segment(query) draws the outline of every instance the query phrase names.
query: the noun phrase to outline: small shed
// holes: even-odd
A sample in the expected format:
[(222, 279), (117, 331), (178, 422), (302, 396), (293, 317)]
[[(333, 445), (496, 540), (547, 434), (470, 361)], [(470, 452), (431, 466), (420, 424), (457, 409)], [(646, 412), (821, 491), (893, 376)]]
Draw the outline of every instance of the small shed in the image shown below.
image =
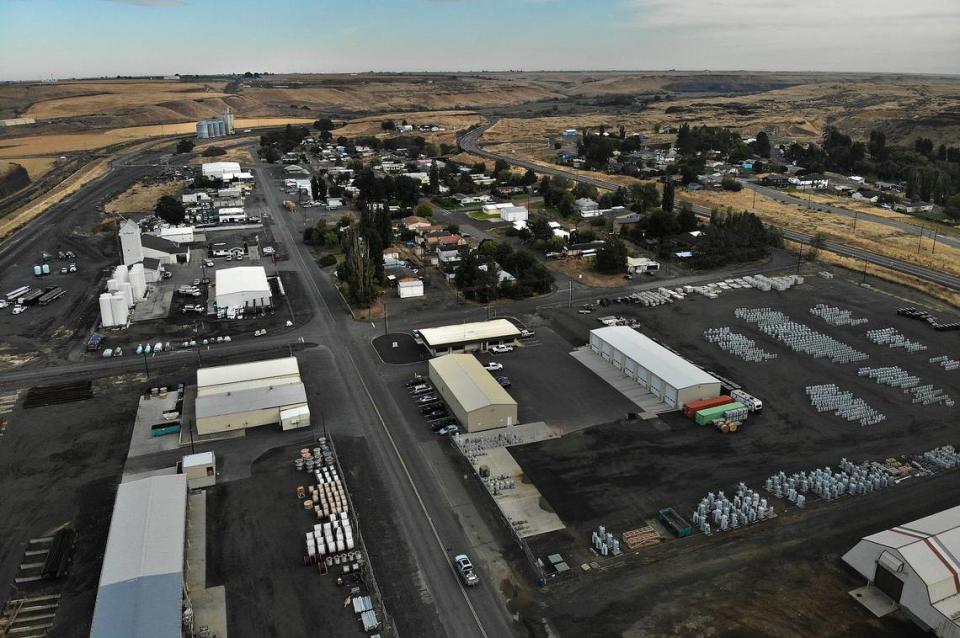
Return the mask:
[(216, 461), (214, 451), (205, 452), (187, 455), (183, 457), (182, 465), (183, 473), (186, 477), (188, 489), (197, 489), (212, 486), (216, 484)]

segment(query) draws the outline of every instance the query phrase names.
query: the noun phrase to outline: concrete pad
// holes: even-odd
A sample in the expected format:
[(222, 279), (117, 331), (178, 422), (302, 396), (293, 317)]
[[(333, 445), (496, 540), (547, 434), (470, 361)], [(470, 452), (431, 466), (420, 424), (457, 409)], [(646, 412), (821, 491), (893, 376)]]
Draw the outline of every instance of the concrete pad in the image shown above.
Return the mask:
[(571, 356), (604, 380), (640, 408), (640, 418), (645, 419), (654, 418), (658, 414), (676, 409), (662, 402), (658, 398), (598, 356), (587, 345), (571, 352)]
[(880, 590), (871, 584), (850, 591), (849, 594), (855, 600), (871, 612), (875, 616), (880, 618), (893, 612), (900, 606)]
[(161, 283), (152, 283), (147, 285), (147, 290), (146, 297), (138, 302), (134, 308), (132, 320), (134, 322), (165, 318), (169, 313), (170, 308), (173, 296), (173, 289)]
[(563, 529), (564, 525), (555, 512), (544, 509), (545, 499), (533, 484), (523, 482), (523, 471), (505, 447), (488, 448), (485, 454), (477, 459), (477, 463), (489, 467), (491, 478), (504, 478), (513, 479), (515, 487), (503, 490), (493, 495), (495, 501), (521, 537), (528, 537)]
[(176, 449), (181, 445), (177, 433), (160, 436), (152, 436), (151, 427), (155, 425), (170, 423), (162, 417), (163, 412), (175, 410), (178, 400), (178, 392), (175, 388), (168, 392), (165, 398), (155, 397), (148, 398), (141, 397), (136, 417), (127, 459)]
[(457, 441), (462, 450), (466, 450), (472, 447), (477, 448), (507, 447), (537, 442), (548, 439), (560, 437), (563, 433), (559, 428), (549, 425), (541, 421), (524, 424), (520, 424), (473, 433), (457, 435)]
[(194, 612), (194, 628), (208, 627), (212, 635), (222, 638), (227, 637), (227, 627), (225, 590), (223, 586), (206, 588), (206, 492), (189, 494), (187, 526), (186, 563), (185, 583)]

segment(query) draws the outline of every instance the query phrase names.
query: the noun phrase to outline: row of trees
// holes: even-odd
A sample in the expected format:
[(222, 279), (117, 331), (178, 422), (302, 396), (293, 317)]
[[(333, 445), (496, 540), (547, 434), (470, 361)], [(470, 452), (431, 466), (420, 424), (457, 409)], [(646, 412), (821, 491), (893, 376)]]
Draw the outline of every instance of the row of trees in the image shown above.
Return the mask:
[(386, 282), (383, 263), (383, 250), (392, 242), (392, 228), (389, 216), (385, 210), (362, 210), (360, 220), (342, 233), (341, 243), (344, 250), (344, 260), (338, 267), (337, 272), (343, 294), (351, 302), (366, 307), (377, 298)]
[(692, 265), (702, 269), (717, 268), (728, 264), (752, 261), (767, 256), (772, 246), (782, 246), (782, 237), (777, 230), (766, 227), (755, 214), (746, 212), (728, 212), (712, 211), (710, 222), (704, 229), (693, 252)]
[(290, 152), (300, 144), (309, 134), (309, 129), (288, 124), (284, 129), (277, 131), (270, 131), (260, 136), (260, 146), (258, 154), (267, 161), (272, 163), (277, 161), (286, 153)]

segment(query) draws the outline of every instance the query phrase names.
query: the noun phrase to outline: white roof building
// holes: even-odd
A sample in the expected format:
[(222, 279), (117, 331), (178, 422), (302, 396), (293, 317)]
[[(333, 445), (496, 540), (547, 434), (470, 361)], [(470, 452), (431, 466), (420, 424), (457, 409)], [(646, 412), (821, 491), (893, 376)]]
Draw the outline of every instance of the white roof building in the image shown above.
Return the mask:
[(121, 484), (118, 489), (107, 541), (90, 634), (91, 638), (181, 638), (186, 506), (186, 477), (180, 473), (152, 477)]
[(516, 206), (511, 206), (507, 207), (499, 208), (499, 213), (502, 220), (509, 222), (524, 221), (528, 220), (529, 215), (526, 207)]
[(272, 305), (271, 291), (264, 268), (260, 266), (248, 266), (216, 270), (216, 305), (220, 308), (240, 308)]
[(430, 379), (453, 413), (469, 433), (500, 427), (515, 425), (517, 421), (517, 403), (480, 363), (472, 354), (449, 354), (430, 360), (428, 366)]
[(399, 280), (398, 281), (398, 296), (401, 298), (424, 297), (424, 290), (423, 281), (415, 278), (404, 278)]
[(844, 555), (842, 559), (908, 612), (920, 624), (942, 638), (955, 638), (960, 635), (960, 506), (959, 506), (865, 537)]
[(590, 348), (596, 354), (642, 386), (670, 407), (679, 408), (687, 402), (719, 396), (721, 383), (718, 379), (646, 336), (627, 326), (611, 326), (592, 330), (590, 334)]
[(241, 172), (240, 164), (236, 162), (212, 162), (202, 164), (202, 176), (209, 179), (220, 179), (224, 181), (228, 181), (239, 175)]
[(421, 338), (434, 355), (455, 350), (463, 350), (468, 351), (485, 349), (490, 345), (505, 343), (513, 343), (520, 335), (520, 330), (512, 323), (505, 319), (459, 324), (423, 329), (419, 331)]

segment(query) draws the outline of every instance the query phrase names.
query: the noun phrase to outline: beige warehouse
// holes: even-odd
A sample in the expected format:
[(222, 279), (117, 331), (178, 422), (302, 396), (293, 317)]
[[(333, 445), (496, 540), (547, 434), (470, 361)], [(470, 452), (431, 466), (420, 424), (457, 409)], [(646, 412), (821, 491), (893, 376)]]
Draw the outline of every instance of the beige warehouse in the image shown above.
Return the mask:
[(305, 389), (300, 376), (298, 364), (295, 356), (265, 361), (198, 369), (197, 376), (196, 422), (198, 434), (203, 435), (279, 423), (284, 430), (308, 427), (310, 422)]
[(430, 360), (429, 365), (429, 378), (439, 394), (447, 404), (454, 415), (466, 429), (467, 432), (476, 432), (517, 424), (517, 403), (483, 367), (472, 354), (449, 354)]

